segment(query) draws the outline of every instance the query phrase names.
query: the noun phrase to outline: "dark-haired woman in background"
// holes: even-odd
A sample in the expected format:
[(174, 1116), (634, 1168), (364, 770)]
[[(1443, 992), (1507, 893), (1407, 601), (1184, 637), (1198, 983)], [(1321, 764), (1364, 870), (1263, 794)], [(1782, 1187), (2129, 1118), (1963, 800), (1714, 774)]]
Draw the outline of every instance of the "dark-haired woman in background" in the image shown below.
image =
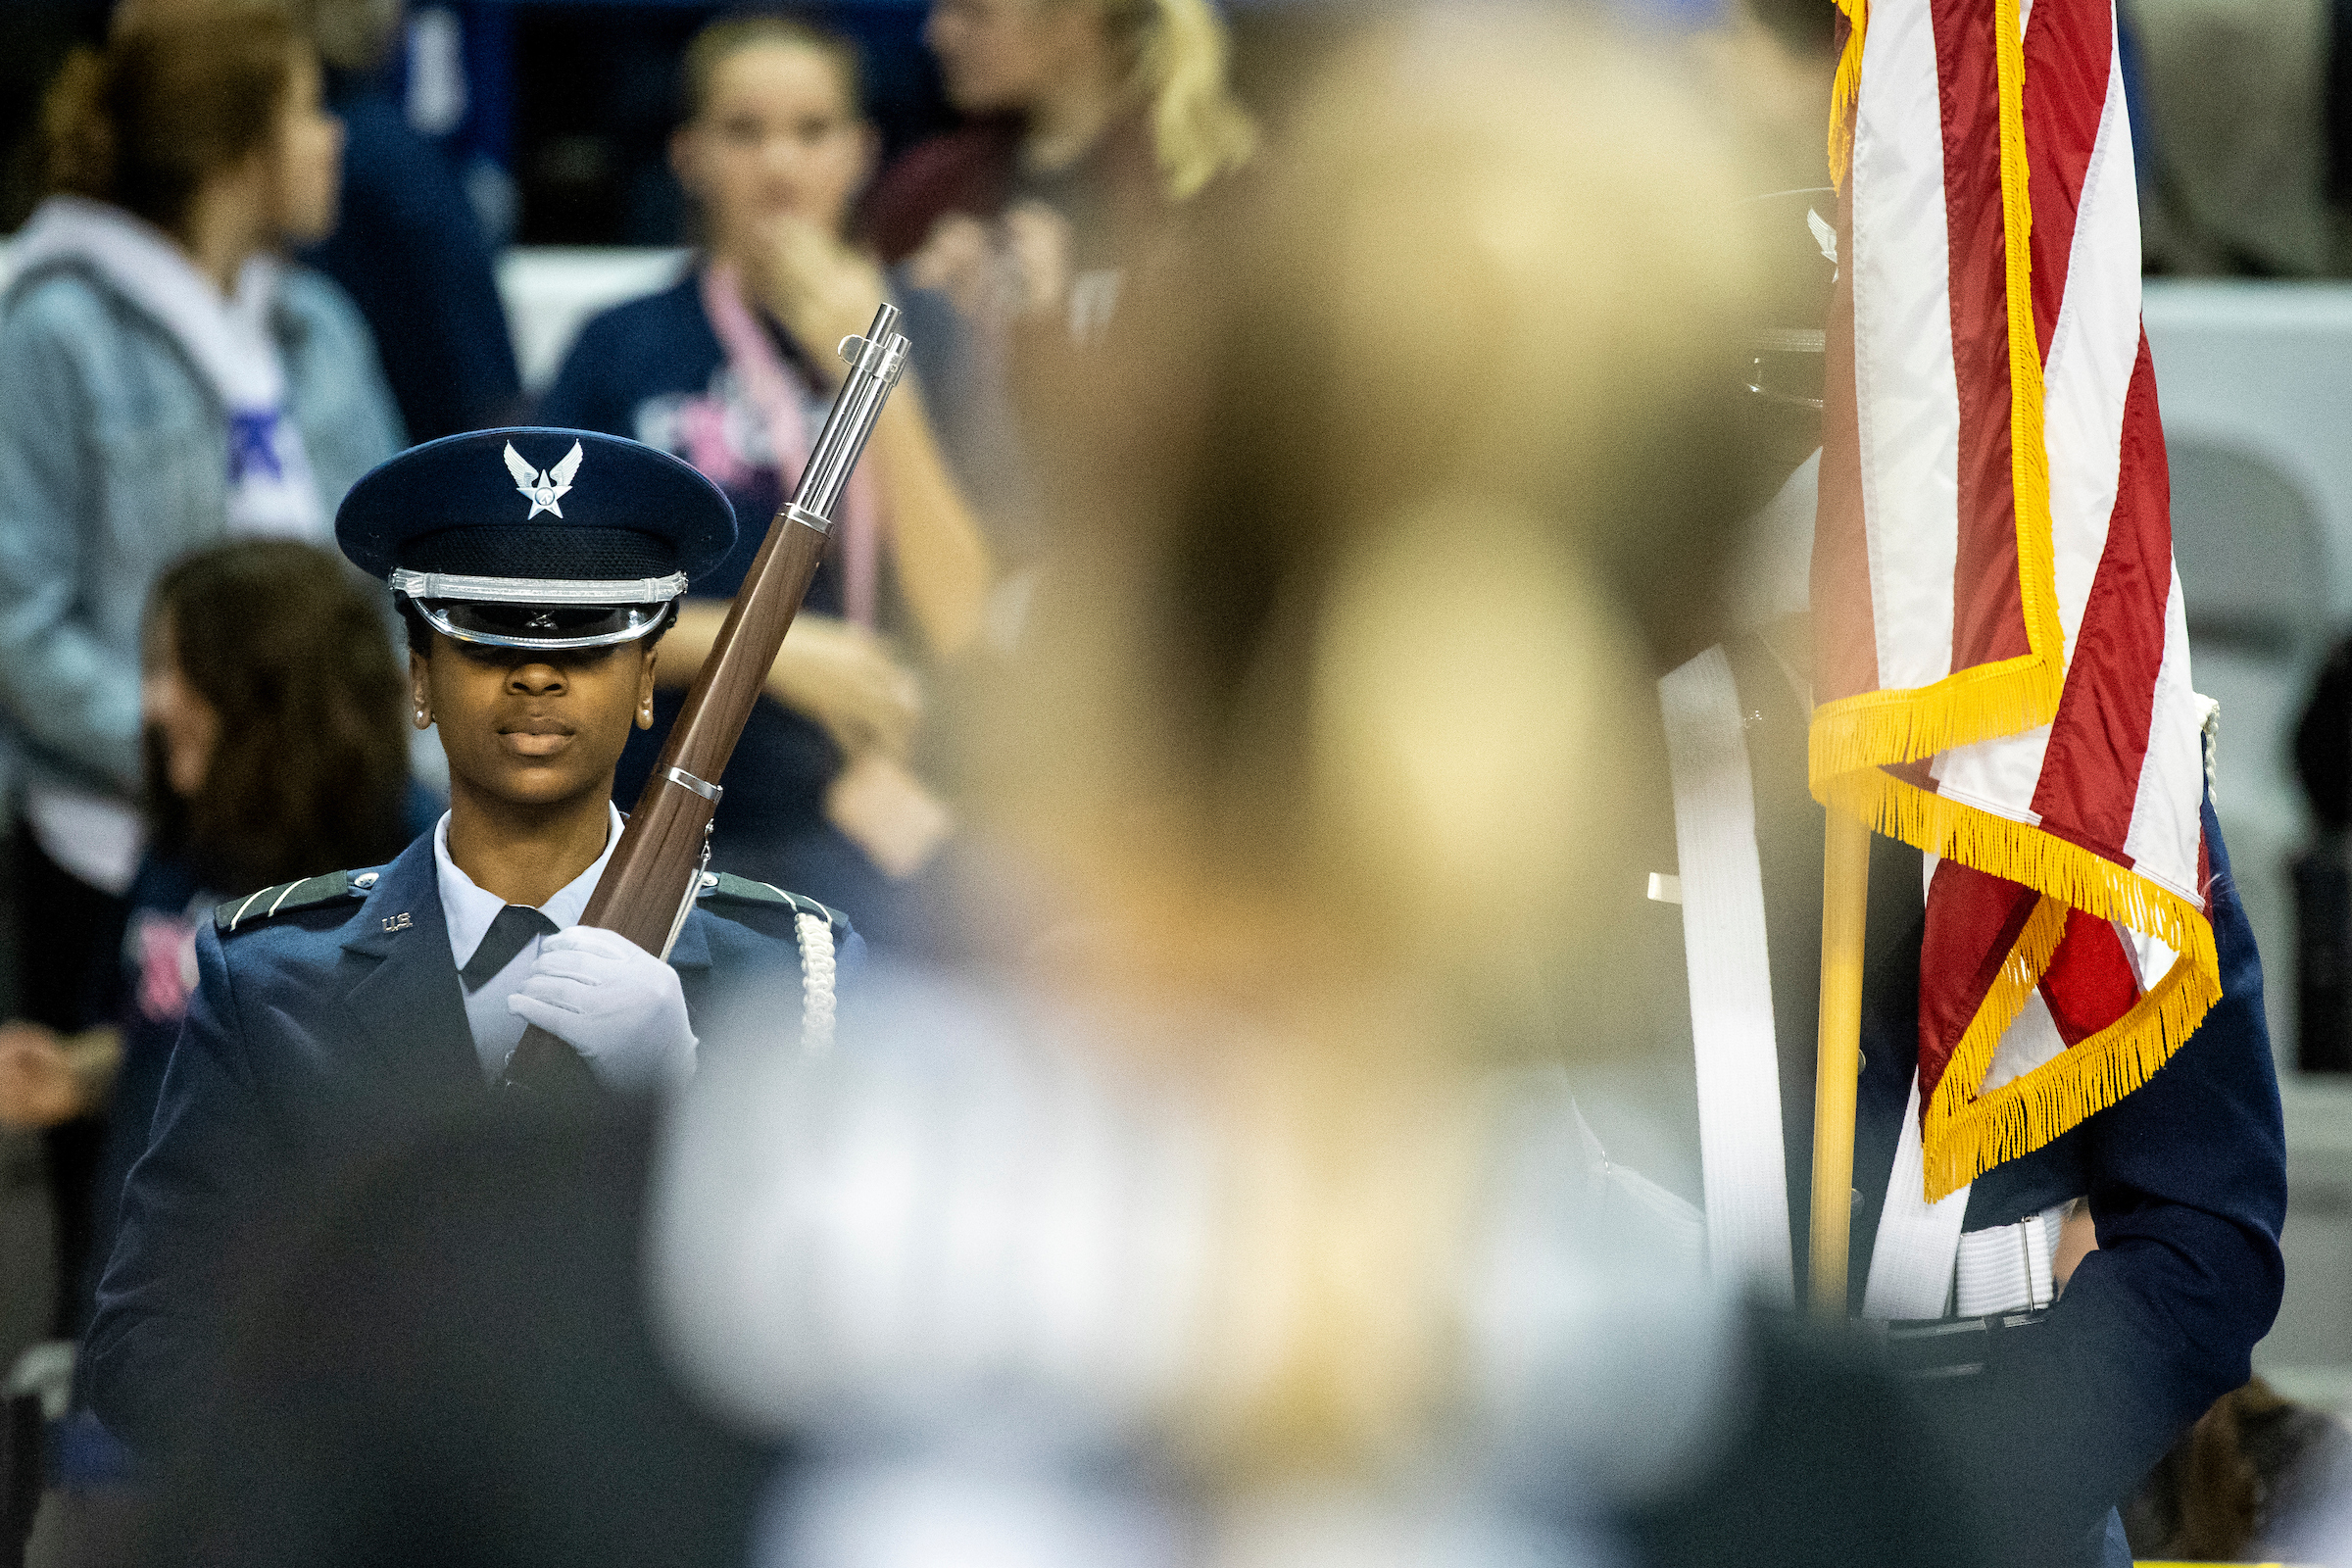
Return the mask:
[[(672, 142), (673, 165), (697, 207), (705, 245), (693, 270), (672, 287), (589, 320), (539, 408), (540, 421), (625, 435), (684, 458), (726, 491), (742, 525), (736, 553), (693, 589), (663, 649), (655, 728), (633, 738), (615, 791), (628, 801), (650, 772), (671, 720), (806, 455), (843, 369), (832, 349), (842, 336), (864, 331), (886, 286), (878, 269), (844, 240), (851, 200), (870, 169), (877, 139), (862, 116), (855, 46), (840, 36), (787, 18), (757, 17), (716, 23), (696, 37), (683, 62), (687, 118)], [(903, 767), (919, 710), (913, 678), (878, 633), (905, 623), (921, 655), (950, 660), (976, 642), (992, 573), (988, 545), (932, 430), (922, 389), (911, 375), (892, 397), (842, 506), (831, 550), (727, 769), (715, 824), (712, 865), (803, 892), (846, 910), (877, 949), (932, 946), (923, 891), (906, 880), (935, 847), (945, 816)], [(945, 323), (913, 324), (909, 338), (936, 348)]]
[(296, 541), (247, 540), (202, 552), (173, 565), (158, 580), (146, 620), (141, 692), (148, 845), (129, 891), (126, 928), (106, 983), (108, 1022), (70, 1036), (26, 1020), (0, 1025), (0, 1124), (39, 1127), (106, 1111), (105, 1152), (83, 1213), (65, 1215), (89, 1241), (70, 1250), (68, 1332), (81, 1329), (109, 1250), (122, 1180), (144, 1149), (156, 1098), (193, 985), (196, 925), (221, 901), (312, 874), (385, 862), (429, 822), (430, 808), (408, 778), (403, 677), (373, 598), (334, 557)]
[[(139, 662), (141, 613), (151, 585), (168, 562), (237, 533), (320, 536), (344, 488), (400, 445), (399, 427), (363, 324), (331, 282), (276, 261), (281, 246), (318, 238), (333, 225), (340, 128), (319, 107), (319, 69), (311, 47), (281, 16), (256, 7), (132, 17), (104, 50), (71, 59), (44, 105), (50, 196), (15, 241), (16, 278), (0, 301), (0, 736), (24, 801), (14, 868), (24, 920), (24, 1011), (51, 1029), (74, 1031), (104, 1021), (100, 993), (141, 850)], [(53, 1184), (71, 1188), (88, 1180), (97, 1129), (69, 1123), (50, 1136)]]

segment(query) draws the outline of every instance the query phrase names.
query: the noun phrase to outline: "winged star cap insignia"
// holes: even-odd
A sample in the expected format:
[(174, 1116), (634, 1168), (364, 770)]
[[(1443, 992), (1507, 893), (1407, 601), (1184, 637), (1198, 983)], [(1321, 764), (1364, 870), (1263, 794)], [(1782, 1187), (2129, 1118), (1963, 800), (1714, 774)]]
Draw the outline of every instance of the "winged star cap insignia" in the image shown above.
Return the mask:
[(582, 445), (575, 440), (567, 454), (548, 470), (536, 470), (518, 453), (511, 441), (506, 444), (504, 455), (505, 464), (519, 492), (532, 503), (526, 521), (543, 512), (551, 512), (560, 518), (564, 515), (559, 503), (570, 488), (583, 457)]

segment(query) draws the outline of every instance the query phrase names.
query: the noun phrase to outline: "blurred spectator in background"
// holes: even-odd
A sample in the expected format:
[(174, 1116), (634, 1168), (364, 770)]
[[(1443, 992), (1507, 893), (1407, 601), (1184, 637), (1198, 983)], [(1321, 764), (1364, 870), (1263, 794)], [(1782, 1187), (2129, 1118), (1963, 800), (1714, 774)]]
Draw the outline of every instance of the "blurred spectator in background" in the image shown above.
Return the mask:
[[(140, 627), (149, 586), (172, 559), (238, 532), (320, 538), (341, 491), (401, 440), (365, 325), (331, 282), (277, 261), (279, 246), (318, 239), (333, 227), (340, 127), (322, 109), (315, 52), (282, 17), (256, 8), (134, 18), (103, 52), (76, 53), (51, 90), (44, 112), (52, 191), (16, 242), (17, 277), (0, 304), (0, 718), (26, 790), (15, 852), (24, 947), (22, 1015), (67, 1034), (107, 1021), (104, 996), (141, 850)], [(77, 1236), (99, 1145), (95, 1121), (65, 1122), (51, 1133), (54, 1196)]]
[(521, 406), (520, 382), (487, 244), (467, 193), (443, 154), (415, 130), (386, 84), (386, 60), (401, 32), (402, 0), (313, 0), (311, 29), (327, 70), (328, 100), (346, 127), (340, 220), (331, 234), (305, 257), (344, 287), (369, 325), (411, 440), (419, 442), (462, 431), (515, 422)]
[[(194, 984), (196, 928), (221, 901), (337, 868), (382, 864), (430, 822), (429, 804), (406, 774), (405, 684), (374, 598), (336, 557), (296, 541), (254, 539), (224, 544), (185, 558), (158, 579), (147, 616), (142, 686), (148, 845), (130, 891), (128, 924), (106, 984), (109, 1022), (72, 1037), (26, 1021), (0, 1025), (0, 1125), (44, 1126), (104, 1111), (104, 1157), (69, 1252), (87, 1262), (63, 1282), (73, 1296), (64, 1320), (75, 1338), (87, 1329), (98, 1276), (111, 1250), (123, 1179), (145, 1149), (160, 1086)], [(122, 1478), (122, 1453), (91, 1418), (81, 1414), (52, 1459), (57, 1483), (74, 1494)]]
[[(538, 410), (541, 421), (624, 434), (684, 458), (728, 491), (741, 525), (734, 555), (695, 586), (664, 650), (654, 730), (634, 737), (620, 768), (619, 799), (634, 800), (791, 483), (796, 479), (844, 368), (833, 346), (866, 327), (887, 287), (877, 268), (844, 239), (850, 201), (869, 171), (876, 143), (860, 113), (857, 57), (846, 40), (798, 21), (766, 17), (718, 22), (696, 38), (682, 64), (686, 117), (672, 146), (677, 172), (698, 207), (704, 246), (691, 272), (664, 292), (607, 311), (586, 325)], [(878, 632), (904, 622), (928, 660), (953, 660), (976, 641), (991, 578), (989, 547), (931, 431), (922, 386), (910, 375), (893, 397), (846, 497), (836, 538), (726, 771), (713, 840), (713, 866), (806, 893), (846, 911), (878, 950), (927, 944), (917, 874), (946, 833), (946, 812), (906, 765), (921, 710), (920, 688)], [(908, 325), (916, 343), (941, 335)]]
[(2317, 676), (2296, 727), (2294, 763), (2317, 828), (2315, 842), (2291, 862), (2296, 910), (2297, 1067), (2304, 1072), (2352, 1073), (2352, 640), (2339, 641)]
[(888, 263), (908, 259), (915, 281), (952, 292), (968, 317), (1067, 312), (1074, 337), (1091, 338), (1115, 308), (1125, 267), (1133, 265), (1171, 213), (1249, 161), (1257, 143), (1255, 125), (1228, 91), (1225, 27), (1208, 0), (935, 0), (927, 29), (951, 103), (973, 120), (966, 127), (912, 148), (888, 169), (863, 205), (862, 227)]
[(2326, 110), (2330, 20), (2328, 0), (2132, 0), (2128, 8), (2139, 54), (2154, 168), (2141, 170), (2145, 262), (2152, 272), (2306, 277), (2340, 269), (2328, 228)]
[(2336, 1561), (2326, 1527), (2340, 1520), (2352, 1495), (2352, 1436), (2337, 1417), (2283, 1397), (2258, 1377), (2223, 1397), (2166, 1453), (2124, 1512), (2135, 1558), (2192, 1562)]
[(514, 421), (522, 410), (520, 382), (491, 258), (474, 207), (443, 153), (416, 130), (390, 88), (391, 58), (402, 33), (404, 0), (122, 0), (117, 25), (182, 13), (217, 13), (225, 5), (279, 11), (310, 34), (324, 70), (324, 100), (343, 127), (339, 203), (329, 235), (292, 237), (308, 244), (302, 258), (341, 285), (368, 324), (411, 442)]
[(73, 47), (98, 42), (104, 35), (111, 0), (16, 0), (6, 11), (8, 47), (0, 52), (0, 233), (16, 230), (47, 192), (39, 120), (43, 93)]

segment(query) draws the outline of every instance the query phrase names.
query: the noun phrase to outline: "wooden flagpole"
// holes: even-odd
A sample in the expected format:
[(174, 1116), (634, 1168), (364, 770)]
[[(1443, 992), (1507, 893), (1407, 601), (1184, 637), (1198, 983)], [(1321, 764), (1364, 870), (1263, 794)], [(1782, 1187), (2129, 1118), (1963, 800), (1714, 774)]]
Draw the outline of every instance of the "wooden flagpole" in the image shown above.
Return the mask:
[(1852, 1216), (1852, 1177), (1871, 829), (1849, 814), (1831, 806), (1825, 824), (1824, 887), (1810, 1237), (1810, 1298), (1817, 1315), (1841, 1318), (1846, 1312), (1849, 1245)]

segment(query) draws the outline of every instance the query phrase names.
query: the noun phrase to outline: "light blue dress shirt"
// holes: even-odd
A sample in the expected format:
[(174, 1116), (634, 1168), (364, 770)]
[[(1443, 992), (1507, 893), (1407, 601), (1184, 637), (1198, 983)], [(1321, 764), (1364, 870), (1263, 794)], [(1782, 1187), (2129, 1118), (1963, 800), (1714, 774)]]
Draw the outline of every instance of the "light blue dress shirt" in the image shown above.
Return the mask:
[[(520, 989), (538, 953), (542, 937), (534, 935), (495, 976), (464, 998), (465, 1010), (485, 1077), (495, 1082), (525, 1030), (524, 1020), (508, 1009), (507, 1000)], [(454, 962), (461, 971), (483, 940), (507, 902), (477, 886), (450, 858), (447, 844), (449, 815), (446, 811), (435, 826), (433, 847), (438, 886)], [(613, 852), (623, 827), (620, 813), (610, 803), (607, 846), (596, 861), (539, 908), (559, 930), (576, 926)]]

